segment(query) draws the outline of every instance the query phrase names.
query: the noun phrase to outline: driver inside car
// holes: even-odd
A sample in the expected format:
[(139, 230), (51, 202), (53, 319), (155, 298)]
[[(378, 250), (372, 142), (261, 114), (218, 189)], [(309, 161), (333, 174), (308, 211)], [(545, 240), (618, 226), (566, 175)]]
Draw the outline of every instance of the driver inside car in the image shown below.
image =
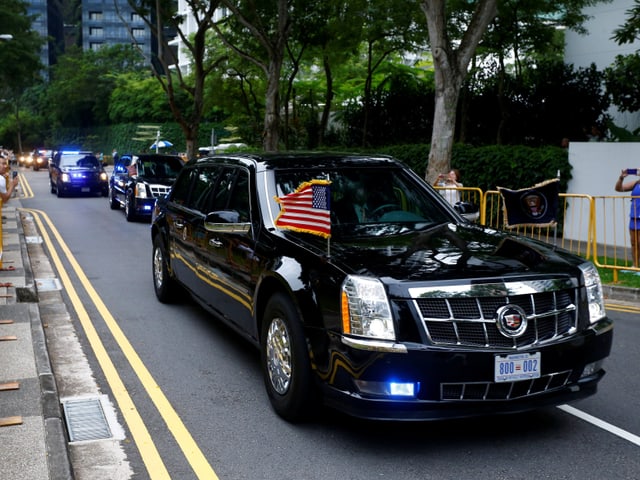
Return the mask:
[(332, 208), (335, 213), (339, 223), (365, 223), (379, 220), (381, 216), (385, 213), (385, 208), (398, 204), (392, 192), (387, 191), (385, 180), (379, 176), (365, 175), (358, 175), (358, 178), (352, 179), (344, 179), (341, 183), (340, 181), (342, 197), (334, 202)]

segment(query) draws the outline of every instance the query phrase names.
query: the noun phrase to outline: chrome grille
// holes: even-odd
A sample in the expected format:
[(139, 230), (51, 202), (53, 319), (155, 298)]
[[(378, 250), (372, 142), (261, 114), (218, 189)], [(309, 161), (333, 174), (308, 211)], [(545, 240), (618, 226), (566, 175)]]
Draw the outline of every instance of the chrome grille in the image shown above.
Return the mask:
[(170, 191), (171, 187), (169, 186), (162, 185), (158, 184), (154, 184), (149, 186), (152, 194), (154, 198), (157, 198), (165, 195)]
[[(577, 324), (578, 313), (576, 309), (578, 290), (574, 287), (548, 291), (528, 291), (524, 294), (508, 295), (511, 291), (533, 290), (514, 287), (505, 283), (502, 290), (488, 289), (502, 294), (495, 296), (473, 296), (473, 289), (463, 294), (438, 290), (414, 289), (411, 293), (429, 339), (436, 345), (459, 346), (474, 348), (517, 348), (534, 345), (574, 333)], [(504, 305), (517, 305), (525, 312), (528, 322), (528, 327), (522, 336), (515, 338), (505, 336), (498, 329), (496, 322), (496, 311)]]
[(539, 378), (524, 381), (500, 383), (490, 382), (456, 383), (441, 383), (441, 400), (458, 401), (499, 400), (510, 400), (544, 393), (559, 389), (565, 386), (570, 378), (571, 370), (562, 372), (544, 375)]

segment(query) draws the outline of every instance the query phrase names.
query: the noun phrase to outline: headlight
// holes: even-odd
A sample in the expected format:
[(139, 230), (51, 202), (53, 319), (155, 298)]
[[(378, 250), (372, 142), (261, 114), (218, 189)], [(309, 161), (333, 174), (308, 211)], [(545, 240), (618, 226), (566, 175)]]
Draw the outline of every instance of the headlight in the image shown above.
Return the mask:
[(604, 299), (599, 274), (595, 266), (590, 262), (586, 262), (580, 265), (583, 275), (586, 289), (589, 311), (589, 318), (591, 323), (594, 323), (604, 317), (605, 315)]
[(148, 196), (147, 192), (146, 185), (141, 183), (136, 183), (135, 188), (135, 196), (138, 198), (147, 198)]
[(108, 174), (107, 176), (106, 172), (101, 172), (100, 175), (100, 181), (104, 181), (104, 182), (108, 181)]
[(349, 275), (345, 280), (342, 286), (341, 300), (343, 333), (378, 339), (395, 340), (395, 331), (390, 307), (383, 284), (378, 280), (367, 277), (353, 276)]
[(61, 177), (61, 181), (64, 183), (66, 183), (70, 181), (70, 177), (68, 173), (62, 173), (60, 177)]

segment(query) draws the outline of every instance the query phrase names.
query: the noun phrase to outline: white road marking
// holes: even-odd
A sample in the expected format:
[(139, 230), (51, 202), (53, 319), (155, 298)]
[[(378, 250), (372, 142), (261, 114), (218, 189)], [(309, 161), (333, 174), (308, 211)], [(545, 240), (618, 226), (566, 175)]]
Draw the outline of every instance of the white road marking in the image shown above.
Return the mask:
[(615, 426), (570, 406), (565, 404), (556, 407), (566, 412), (592, 424), (617, 436), (634, 444), (640, 447), (640, 437)]

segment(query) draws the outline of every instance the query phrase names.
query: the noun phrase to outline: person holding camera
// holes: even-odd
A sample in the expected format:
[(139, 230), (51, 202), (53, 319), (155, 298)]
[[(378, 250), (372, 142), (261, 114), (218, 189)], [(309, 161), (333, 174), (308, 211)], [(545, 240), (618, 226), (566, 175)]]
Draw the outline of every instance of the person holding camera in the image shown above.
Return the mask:
[(463, 185), (460, 181), (460, 172), (456, 169), (452, 169), (446, 174), (440, 174), (433, 185), (440, 187), (440, 192), (452, 206), (461, 201), (460, 200), (460, 194), (458, 188), (462, 188)]
[(623, 169), (615, 185), (615, 191), (622, 192), (631, 191), (631, 201), (629, 226), (630, 242), (632, 250), (633, 267), (638, 268), (640, 264), (639, 260), (640, 254), (640, 179), (636, 179), (626, 182), (625, 178), (630, 175), (638, 176), (638, 169)]
[[(17, 172), (16, 171), (10, 181), (9, 176), (9, 159), (2, 155), (0, 158), (0, 217), (2, 212), (2, 206), (7, 202), (8, 202), (18, 184), (19, 180), (17, 176)], [(0, 270), (4, 270), (3, 263), (2, 235), (2, 223), (0, 220)]]

